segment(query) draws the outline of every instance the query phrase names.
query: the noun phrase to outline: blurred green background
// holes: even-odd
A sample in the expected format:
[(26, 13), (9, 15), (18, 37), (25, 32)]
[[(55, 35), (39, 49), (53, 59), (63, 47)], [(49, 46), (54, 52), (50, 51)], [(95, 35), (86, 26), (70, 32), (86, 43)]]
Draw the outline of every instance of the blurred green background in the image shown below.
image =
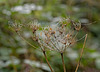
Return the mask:
[[(42, 26), (46, 26), (57, 22), (62, 17), (64, 18), (69, 17), (74, 20), (79, 20), (82, 24), (82, 29), (83, 30), (79, 31), (78, 38), (80, 38), (86, 34), (87, 33), (88, 34), (88, 38), (86, 44), (79, 69), (78, 72), (100, 72), (100, 0), (0, 0), (0, 72), (50, 72), (50, 71), (43, 55), (41, 50), (37, 45), (37, 49), (35, 49), (30, 46), (18, 36), (15, 32), (10, 29), (9, 24), (10, 24), (14, 21), (18, 22), (16, 23), (26, 24), (35, 20), (38, 20), (39, 24), (40, 22)], [(82, 39), (73, 46), (67, 49), (64, 55), (65, 64), (66, 66), (67, 72), (74, 72), (78, 61), (79, 59), (80, 51), (82, 47), (84, 39)], [(48, 59), (55, 72), (63, 72), (62, 62), (61, 61), (60, 54), (54, 51), (48, 51), (47, 54)], [(36, 43), (31, 40), (31, 36), (29, 31), (27, 30), (29, 29), (23, 29), (22, 31), (22, 35), (29, 41), (34, 45), (38, 44)]]

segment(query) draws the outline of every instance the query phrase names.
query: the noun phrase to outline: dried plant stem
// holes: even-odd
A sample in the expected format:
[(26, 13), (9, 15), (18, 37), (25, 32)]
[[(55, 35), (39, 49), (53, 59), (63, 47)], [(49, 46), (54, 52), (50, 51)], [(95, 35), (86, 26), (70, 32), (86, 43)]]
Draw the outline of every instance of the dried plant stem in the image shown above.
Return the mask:
[(43, 49), (43, 53), (47, 63), (51, 71), (52, 72), (53, 72), (53, 71), (52, 67), (51, 67), (46, 55), (45, 51)]
[(19, 32), (16, 32), (22, 40), (23, 40), (28, 44), (34, 48), (37, 48), (34, 46), (23, 37), (21, 35)]
[(77, 65), (75, 72), (77, 72), (77, 71), (79, 67), (82, 56), (85, 45), (87, 37), (87, 33), (84, 41), (83, 47), (81, 51), (80, 58)]
[(61, 53), (61, 57), (63, 65), (64, 72), (66, 72), (65, 63), (64, 62), (63, 53)]

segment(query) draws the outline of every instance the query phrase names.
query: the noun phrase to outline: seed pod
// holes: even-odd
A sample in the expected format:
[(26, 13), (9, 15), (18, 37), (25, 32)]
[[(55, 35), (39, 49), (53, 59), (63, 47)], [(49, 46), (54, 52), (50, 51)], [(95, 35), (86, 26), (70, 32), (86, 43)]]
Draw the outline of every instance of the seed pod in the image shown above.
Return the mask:
[(37, 30), (37, 28), (33, 28), (33, 35)]
[(76, 24), (75, 27), (75, 28), (78, 32), (81, 28), (81, 24)]
[(38, 37), (32, 37), (33, 41), (38, 41)]
[(59, 31), (62, 35), (63, 32), (59, 30)]
[(51, 35), (56, 33), (54, 32), (56, 31), (53, 31), (52, 30)]
[(49, 28), (50, 32), (52, 29), (53, 28)]
[(79, 22), (77, 23), (72, 21), (73, 26), (71, 27), (75, 27), (73, 28), (78, 31), (81, 29), (81, 23)]
[(38, 37), (36, 37), (36, 41), (38, 41)]
[(16, 27), (15, 32), (17, 32), (21, 29), (19, 28), (17, 28)]

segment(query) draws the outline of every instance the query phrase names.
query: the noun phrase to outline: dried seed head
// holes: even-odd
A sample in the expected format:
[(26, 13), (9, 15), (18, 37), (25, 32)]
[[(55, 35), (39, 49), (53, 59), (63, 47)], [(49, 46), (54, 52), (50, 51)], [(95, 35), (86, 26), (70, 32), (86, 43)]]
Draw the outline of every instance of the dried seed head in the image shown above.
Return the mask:
[[(76, 33), (75, 34), (72, 28), (68, 28), (71, 26), (71, 20), (69, 19), (64, 19), (61, 23), (61, 21), (57, 24), (54, 26), (47, 27), (43, 29), (43, 32), (40, 32), (39, 36), (40, 35), (38, 42), (39, 42), (39, 43), (42, 47), (43, 48), (47, 48), (51, 50), (55, 50), (59, 52), (64, 52), (66, 48), (75, 43), (74, 38), (75, 40), (74, 35), (75, 37)], [(76, 27), (77, 31), (79, 28), (80, 27)], [(68, 24), (70, 25), (67, 25)]]
[(73, 27), (74, 25), (75, 30), (79, 31), (81, 28), (81, 23), (80, 22), (76, 22), (72, 21)]
[(8, 24), (9, 22), (9, 27), (16, 32), (20, 31), (23, 25), (19, 23), (15, 22), (10, 22), (9, 20)]
[(79, 23), (75, 25), (75, 28), (78, 32), (81, 28), (81, 24)]
[(38, 37), (32, 37), (33, 41), (38, 41)]
[(33, 28), (33, 35), (37, 30), (37, 28)]
[(40, 24), (36, 21), (32, 22), (30, 22), (29, 25), (30, 29), (32, 29), (33, 34), (40, 28)]

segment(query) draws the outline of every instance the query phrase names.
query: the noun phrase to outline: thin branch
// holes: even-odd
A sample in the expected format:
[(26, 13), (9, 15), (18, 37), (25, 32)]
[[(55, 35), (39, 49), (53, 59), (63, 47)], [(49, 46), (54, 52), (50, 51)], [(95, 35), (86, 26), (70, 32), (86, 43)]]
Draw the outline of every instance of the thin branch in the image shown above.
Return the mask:
[(34, 46), (23, 37), (22, 37), (20, 33), (16, 32), (22, 40), (23, 40), (28, 44), (34, 48), (37, 48)]
[(77, 71), (79, 67), (82, 56), (85, 45), (87, 37), (87, 33), (84, 41), (83, 47), (81, 51), (80, 58), (76, 68), (75, 72), (77, 72)]
[(63, 65), (64, 72), (66, 72), (65, 63), (64, 62), (63, 53), (61, 53), (61, 57)]
[(52, 72), (53, 72), (53, 71), (52, 67), (51, 67), (46, 55), (46, 54), (44, 50), (42, 50), (47, 63), (51, 71)]

